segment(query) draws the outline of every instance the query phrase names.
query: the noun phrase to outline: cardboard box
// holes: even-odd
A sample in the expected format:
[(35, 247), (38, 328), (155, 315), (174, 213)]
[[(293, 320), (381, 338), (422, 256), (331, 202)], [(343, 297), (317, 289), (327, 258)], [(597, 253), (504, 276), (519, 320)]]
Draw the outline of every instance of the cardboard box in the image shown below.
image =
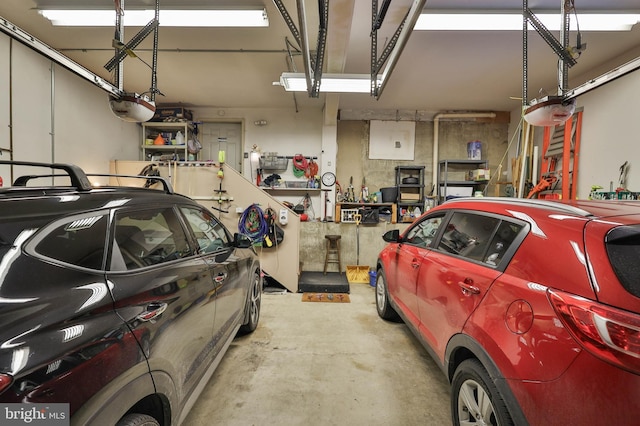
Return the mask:
[(154, 115), (150, 121), (156, 122), (171, 121), (193, 121), (193, 116), (192, 111), (182, 107), (157, 107)]
[(490, 180), (490, 170), (488, 169), (477, 169), (469, 171), (469, 175), (468, 180), (478, 181), (485, 180)]
[(404, 201), (420, 201), (420, 194), (418, 193), (409, 193), (401, 192), (400, 197), (401, 200)]

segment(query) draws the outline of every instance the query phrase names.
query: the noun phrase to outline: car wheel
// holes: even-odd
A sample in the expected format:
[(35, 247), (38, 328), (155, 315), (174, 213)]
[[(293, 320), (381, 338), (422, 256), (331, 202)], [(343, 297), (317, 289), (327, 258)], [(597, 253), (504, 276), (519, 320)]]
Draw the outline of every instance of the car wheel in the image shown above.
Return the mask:
[(382, 318), (386, 320), (392, 320), (396, 321), (399, 319), (399, 315), (397, 313), (389, 303), (389, 295), (386, 283), (386, 277), (382, 269), (377, 271), (376, 280), (376, 304), (378, 315)]
[(239, 330), (240, 334), (247, 334), (253, 332), (257, 327), (259, 319), (260, 313), (262, 289), (260, 277), (258, 273), (254, 273), (251, 285), (249, 290), (249, 294), (247, 302), (245, 322), (244, 323)]
[(469, 359), (462, 362), (455, 371), (452, 382), (451, 398), (453, 425), (471, 425), (469, 424), (504, 426), (514, 425), (502, 397), (485, 369), (477, 359)]
[(159, 422), (154, 418), (150, 416), (145, 414), (141, 414), (133, 413), (134, 414), (129, 414), (125, 416), (118, 422), (116, 426), (159, 426)]

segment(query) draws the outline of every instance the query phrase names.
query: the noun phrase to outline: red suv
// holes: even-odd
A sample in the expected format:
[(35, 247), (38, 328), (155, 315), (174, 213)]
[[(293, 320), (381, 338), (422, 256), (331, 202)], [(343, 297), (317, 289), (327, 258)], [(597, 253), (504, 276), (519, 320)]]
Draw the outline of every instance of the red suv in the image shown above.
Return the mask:
[(637, 202), (599, 201), (569, 201), (563, 202), (501, 198), (463, 198), (449, 201), (429, 211), (401, 234), (396, 229), (383, 235), (389, 243), (381, 252), (377, 263), (376, 302), (378, 314), (385, 319), (401, 318), (418, 337), (441, 367), (451, 383), (451, 413), (454, 425), (475, 423), (497, 425), (639, 424), (634, 409), (640, 400), (640, 207)]

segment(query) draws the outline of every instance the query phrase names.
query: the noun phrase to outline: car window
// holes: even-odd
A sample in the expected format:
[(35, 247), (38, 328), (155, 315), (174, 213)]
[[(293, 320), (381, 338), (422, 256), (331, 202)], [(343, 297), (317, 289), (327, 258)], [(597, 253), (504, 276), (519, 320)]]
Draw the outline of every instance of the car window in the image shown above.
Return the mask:
[(605, 241), (606, 252), (614, 272), (620, 283), (625, 289), (636, 297), (640, 297), (640, 283), (638, 279), (637, 269), (638, 257), (640, 254), (640, 225), (626, 225), (614, 228), (608, 232)]
[(43, 229), (42, 236), (36, 239), (35, 252), (41, 255), (70, 264), (82, 267), (99, 270), (103, 269), (107, 223), (107, 217), (105, 213), (79, 216), (55, 223), (50, 227)]
[(442, 222), (443, 216), (438, 216), (436, 217), (430, 217), (421, 221), (408, 231), (404, 242), (422, 247), (426, 247), (430, 246)]
[(181, 210), (185, 217), (197, 241), (200, 252), (203, 253), (213, 252), (230, 246), (230, 241), (224, 228), (212, 214), (204, 210), (190, 207), (181, 207)]
[(438, 249), (478, 261), (483, 261), (490, 242), (500, 222), (499, 218), (466, 212), (455, 212), (447, 224), (442, 237), (438, 245)]
[(185, 232), (181, 225), (175, 212), (171, 207), (165, 208), (120, 212), (116, 213), (113, 250), (111, 260), (111, 270), (116, 271), (135, 269), (166, 262), (187, 256), (192, 253), (188, 245)]
[(508, 249), (515, 240), (522, 227), (522, 225), (517, 224), (506, 221), (502, 221), (497, 230), (490, 243), (483, 262), (496, 267), (500, 262)]

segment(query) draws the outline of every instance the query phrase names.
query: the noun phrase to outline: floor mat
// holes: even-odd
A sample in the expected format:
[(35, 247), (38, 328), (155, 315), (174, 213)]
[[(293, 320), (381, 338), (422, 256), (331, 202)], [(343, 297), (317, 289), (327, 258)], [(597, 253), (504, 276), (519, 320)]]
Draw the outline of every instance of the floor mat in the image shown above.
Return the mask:
[(345, 273), (329, 272), (325, 274), (322, 272), (302, 271), (299, 277), (298, 286), (298, 291), (303, 293), (307, 292), (326, 293), (349, 293), (349, 283)]
[(350, 299), (348, 294), (340, 293), (335, 294), (333, 293), (303, 293), (302, 298), (302, 302), (315, 302), (338, 303), (350, 303)]

